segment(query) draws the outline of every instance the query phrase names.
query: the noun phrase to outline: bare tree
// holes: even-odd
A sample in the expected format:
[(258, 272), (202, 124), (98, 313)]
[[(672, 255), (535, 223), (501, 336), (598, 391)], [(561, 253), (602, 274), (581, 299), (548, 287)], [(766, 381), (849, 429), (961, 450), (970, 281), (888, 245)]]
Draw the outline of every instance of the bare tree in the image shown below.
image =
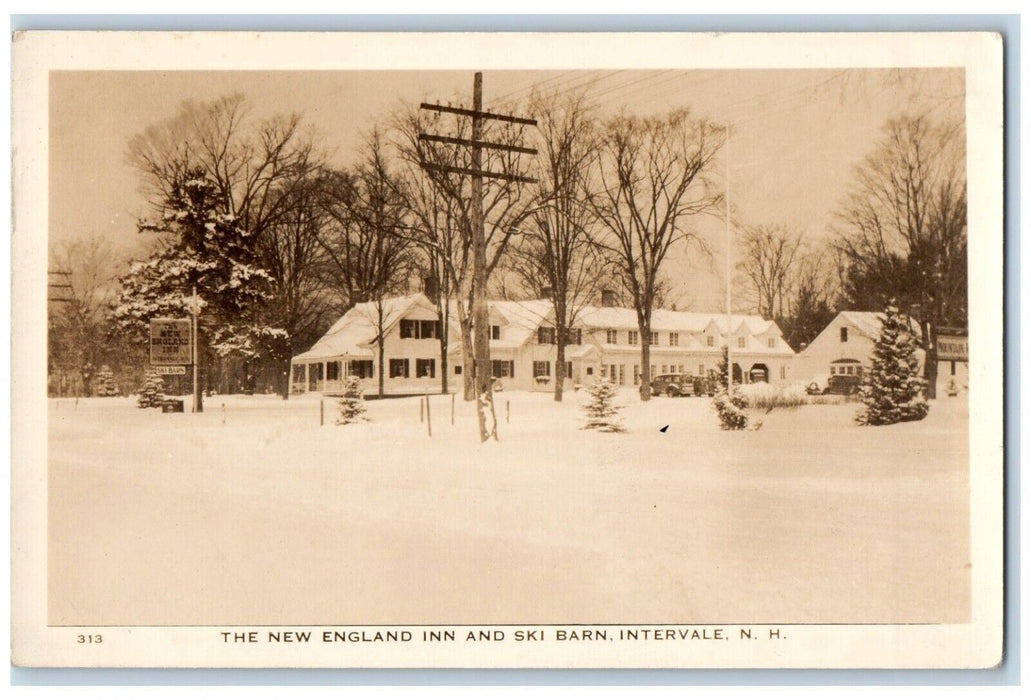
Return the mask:
[(301, 183), (289, 182), (286, 186), (290, 192), (280, 213), (257, 242), (258, 257), (270, 278), (272, 294), (265, 311), (270, 326), (282, 329), (283, 333), (268, 337), (263, 348), (272, 364), (276, 385), (285, 400), (289, 397), (289, 374), (291, 357), (314, 342), (325, 324), (327, 313), (327, 279), (324, 273), (328, 260), (327, 252), (320, 239), (328, 217), (322, 204), (325, 180), (320, 174), (303, 173)]
[(376, 302), (379, 357), (379, 394), (384, 392), (384, 298), (398, 291), (407, 281), (413, 263), (411, 238), (404, 234), (406, 207), (396, 175), (390, 170), (383, 135), (374, 129), (367, 137), (361, 161), (352, 172), (331, 171), (326, 174), (323, 206), (332, 224), (320, 233), (319, 240), (326, 254), (329, 284), (347, 309), (361, 302)]
[(59, 301), (50, 303), (48, 345), (48, 368), (51, 374), (73, 373), (85, 396), (92, 395), (92, 378), (102, 364), (110, 364), (113, 339), (113, 326), (109, 317), (110, 305), (115, 296), (118, 261), (108, 241), (95, 234), (74, 241), (57, 245), (51, 256), (50, 264), (53, 270), (68, 274), (57, 274), (51, 281), (62, 286), (53, 288), (51, 296)]
[(802, 240), (800, 233), (794, 232), (783, 225), (761, 225), (746, 228), (741, 239), (742, 252), (739, 256), (738, 268), (746, 280), (748, 295), (752, 300), (757, 313), (767, 319), (784, 319), (789, 312), (788, 306), (793, 288)]
[(906, 115), (889, 121), (877, 146), (855, 170), (853, 186), (837, 213), (840, 224), (837, 245), (846, 265), (844, 292), (848, 299), (882, 307), (893, 298), (920, 323), (928, 396), (934, 399), (937, 374), (937, 328), (944, 323), (966, 324), (967, 301), (967, 245), (965, 147), (963, 129), (957, 124), (934, 122), (925, 115)]
[(661, 117), (644, 118), (622, 115), (609, 120), (604, 126), (600, 149), (602, 160), (597, 187), (591, 198), (592, 207), (606, 234), (603, 244), (617, 264), (636, 311), (641, 343), (642, 362), (640, 396), (643, 401), (649, 400), (651, 319), (660, 272), (667, 255), (674, 246), (694, 243), (704, 245), (696, 233), (688, 228), (690, 217), (713, 211), (722, 200), (706, 180), (706, 174), (723, 142), (722, 131), (708, 122), (693, 119), (685, 109)]
[(594, 215), (589, 203), (592, 171), (597, 167), (596, 119), (584, 95), (561, 95), (557, 93), (548, 95), (532, 95), (530, 109), (537, 117), (539, 132), (537, 142), (539, 154), (533, 171), (538, 181), (536, 197), (537, 205), (524, 228), (524, 235), (512, 246), (510, 267), (520, 279), (524, 287), (552, 301), (556, 362), (555, 401), (562, 400), (566, 367), (566, 347), (573, 339), (574, 327), (581, 309), (596, 295), (602, 278), (598, 271), (603, 265), (603, 257), (592, 237)]

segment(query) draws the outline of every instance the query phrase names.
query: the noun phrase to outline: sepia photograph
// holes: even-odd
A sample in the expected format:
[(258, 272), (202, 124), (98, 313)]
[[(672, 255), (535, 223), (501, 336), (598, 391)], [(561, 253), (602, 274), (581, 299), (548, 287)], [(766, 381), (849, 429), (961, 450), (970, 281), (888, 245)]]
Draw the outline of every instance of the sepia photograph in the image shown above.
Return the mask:
[[(475, 59), (487, 35), (211, 37), (26, 35), (14, 62), (34, 87), (15, 92), (15, 137), (31, 161), (15, 159), (15, 306), (15, 411), (34, 432), (15, 459), (15, 660), (31, 665), (594, 666), (991, 666), (1001, 658), (1001, 283), (1001, 42), (971, 33), (950, 48), (940, 35), (808, 35), (811, 60), (785, 36), (506, 36), (499, 47), (548, 46), (552, 60)], [(406, 40), (428, 52), (390, 64), (376, 57)], [(219, 60), (222, 41), (240, 42), (253, 62)], [(84, 58), (97, 41), (114, 57)], [(42, 118), (18, 122), (19, 104)]]

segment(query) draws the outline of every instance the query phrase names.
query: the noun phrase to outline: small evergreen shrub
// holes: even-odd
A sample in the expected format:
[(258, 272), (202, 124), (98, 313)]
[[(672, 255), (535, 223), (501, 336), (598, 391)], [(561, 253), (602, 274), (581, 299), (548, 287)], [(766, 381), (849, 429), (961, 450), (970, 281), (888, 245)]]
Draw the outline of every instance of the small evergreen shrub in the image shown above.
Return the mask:
[(337, 426), (367, 421), (365, 404), (360, 379), (355, 376), (348, 376), (345, 383), (343, 396), (338, 401), (339, 416), (336, 422)]
[(923, 393), (926, 381), (918, 375), (919, 363), (915, 353), (915, 341), (906, 322), (892, 303), (885, 311), (880, 335), (874, 346), (871, 369), (864, 376), (859, 395), (864, 406), (857, 414), (855, 420), (861, 425), (885, 425), (922, 419), (928, 414), (929, 407)]
[(597, 430), (603, 432), (625, 432), (626, 429), (619, 414), (620, 407), (615, 404), (616, 388), (608, 378), (600, 377), (589, 387), (587, 401), (583, 404), (583, 409), (586, 415), (586, 419), (582, 429), (589, 430)]

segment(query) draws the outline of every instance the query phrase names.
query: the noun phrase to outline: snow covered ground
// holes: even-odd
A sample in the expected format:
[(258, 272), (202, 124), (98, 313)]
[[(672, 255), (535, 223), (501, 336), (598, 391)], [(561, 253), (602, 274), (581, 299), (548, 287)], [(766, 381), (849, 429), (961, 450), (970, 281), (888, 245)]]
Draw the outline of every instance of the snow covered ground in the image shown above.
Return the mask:
[(722, 433), (707, 398), (657, 399), (645, 404), (626, 393), (626, 434), (580, 432), (579, 393), (556, 405), (548, 395), (508, 392), (497, 395), (500, 443), (479, 445), (472, 405), (457, 400), (455, 426), (450, 425), (450, 397), (431, 396), (432, 438), (427, 435), (416, 398), (368, 402), (369, 424), (333, 426), (334, 401), (326, 399), (326, 425), (319, 426), (319, 397), (211, 397), (203, 414), (167, 414), (135, 408), (132, 398), (49, 401), (49, 619), (51, 624), (286, 624), (516, 623), (959, 622), (970, 618), (967, 413), (964, 399), (938, 400), (924, 422), (880, 428), (858, 427), (851, 421), (857, 405), (816, 405), (764, 414), (762, 431)]

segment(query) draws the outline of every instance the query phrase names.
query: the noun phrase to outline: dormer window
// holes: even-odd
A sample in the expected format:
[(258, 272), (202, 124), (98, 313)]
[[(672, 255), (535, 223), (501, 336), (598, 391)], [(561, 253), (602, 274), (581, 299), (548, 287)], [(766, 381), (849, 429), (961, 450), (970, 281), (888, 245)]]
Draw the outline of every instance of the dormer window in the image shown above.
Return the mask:
[(745, 348), (746, 343), (745, 342), (745, 337), (743, 336), (738, 336), (737, 339), (737, 347), (740, 348)]
[(848, 343), (848, 328), (843, 326), (840, 330), (840, 342), (844, 343)]
[(549, 344), (556, 344), (556, 335), (554, 327), (540, 326), (538, 329), (538, 344), (544, 345)]
[(440, 337), (440, 322), (436, 320), (426, 320), (402, 319), (400, 322), (400, 337), (403, 339), (409, 338), (414, 339), (428, 339)]
[(714, 336), (710, 335), (708, 335), (706, 341), (707, 347), (714, 347), (715, 345), (715, 340)]
[(609, 344), (617, 344), (618, 340), (618, 335), (617, 330), (613, 329), (608, 329), (606, 332), (606, 342)]
[(500, 340), (500, 325), (490, 325), (490, 340)]
[(773, 337), (769, 337), (768, 340), (768, 347), (772, 349), (776, 347), (776, 339)]

